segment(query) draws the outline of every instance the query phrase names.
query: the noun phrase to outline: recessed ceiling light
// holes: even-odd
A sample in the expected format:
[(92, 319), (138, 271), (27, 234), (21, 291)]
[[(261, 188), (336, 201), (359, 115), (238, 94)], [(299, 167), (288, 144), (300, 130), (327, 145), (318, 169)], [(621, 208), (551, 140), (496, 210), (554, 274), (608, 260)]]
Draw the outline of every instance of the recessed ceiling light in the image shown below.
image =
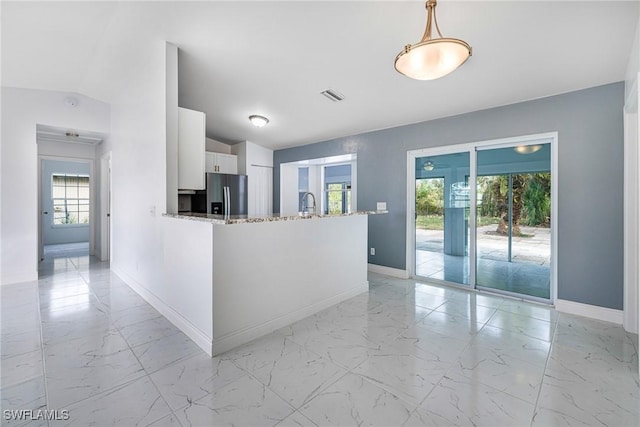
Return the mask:
[(249, 119), (254, 126), (258, 127), (262, 127), (266, 126), (269, 122), (269, 121), (266, 117), (258, 115), (252, 115), (248, 117), (250, 118)]

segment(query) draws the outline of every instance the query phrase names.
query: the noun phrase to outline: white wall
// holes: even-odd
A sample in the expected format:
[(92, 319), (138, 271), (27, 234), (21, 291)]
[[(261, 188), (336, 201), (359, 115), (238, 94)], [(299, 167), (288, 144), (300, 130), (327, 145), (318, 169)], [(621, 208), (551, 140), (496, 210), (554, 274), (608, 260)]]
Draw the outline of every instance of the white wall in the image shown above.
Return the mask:
[(280, 213), (287, 215), (295, 214), (299, 211), (298, 200), (298, 166), (295, 164), (280, 164)]
[(209, 152), (214, 152), (227, 154), (231, 154), (231, 146), (215, 140), (206, 137), (205, 146), (205, 150)]
[(165, 48), (165, 65), (162, 69), (166, 71), (165, 82), (165, 94), (166, 116), (165, 124), (166, 134), (165, 158), (166, 160), (166, 176), (165, 180), (166, 184), (166, 212), (174, 213), (178, 212), (178, 146), (179, 123), (178, 116), (178, 47), (170, 43), (166, 43)]
[(190, 242), (178, 232), (180, 226), (187, 234), (190, 229), (197, 230), (198, 225), (189, 225), (182, 221), (162, 217), (162, 213), (171, 209), (172, 204), (166, 201), (175, 194), (177, 201), (177, 160), (172, 157), (174, 140), (172, 120), (178, 120), (171, 112), (178, 110), (177, 98), (169, 93), (177, 89), (177, 64), (174, 53), (175, 46), (165, 42), (149, 43), (142, 55), (138, 66), (128, 71), (128, 80), (117, 89), (111, 105), (113, 146), (112, 151), (111, 269), (164, 315), (200, 345), (211, 336), (211, 323), (202, 312), (186, 308), (194, 298), (200, 298), (211, 292), (212, 281), (203, 276), (194, 282), (186, 278), (176, 257), (183, 253), (182, 248)]
[(639, 248), (640, 236), (639, 218), (640, 178), (638, 171), (640, 164), (638, 109), (638, 80), (640, 68), (640, 24), (639, 22), (636, 32), (625, 76), (624, 147), (624, 279), (623, 326), (628, 331), (636, 333), (640, 330), (640, 319), (638, 313), (640, 293), (639, 294), (640, 280), (639, 268), (640, 262), (640, 252)]
[(167, 206), (167, 175), (167, 163), (166, 124), (167, 120), (166, 97), (166, 73), (165, 68), (166, 46), (163, 42), (151, 44), (139, 59), (138, 66), (127, 73), (128, 79), (117, 88), (111, 105), (112, 117), (112, 210), (111, 214), (112, 236), (112, 269), (129, 281), (134, 281), (162, 299), (165, 289), (162, 273), (163, 251), (162, 230), (157, 219)]
[[(90, 164), (86, 161), (65, 161), (51, 160), (43, 159), (42, 186), (42, 209), (48, 213), (42, 216), (42, 228), (44, 245), (83, 242), (90, 241), (90, 224), (77, 224), (58, 226), (53, 225), (54, 212), (52, 196), (52, 174), (69, 174), (90, 175)], [(90, 194), (95, 201), (95, 197), (90, 188)]]
[(108, 104), (77, 94), (73, 94), (79, 101), (75, 108), (66, 106), (63, 99), (70, 93), (2, 87), (1, 173), (1, 205), (0, 232), (2, 236), (0, 247), (1, 283), (5, 284), (37, 280), (38, 254), (38, 150), (36, 143), (36, 125), (39, 124), (108, 133), (110, 129), (110, 112)]

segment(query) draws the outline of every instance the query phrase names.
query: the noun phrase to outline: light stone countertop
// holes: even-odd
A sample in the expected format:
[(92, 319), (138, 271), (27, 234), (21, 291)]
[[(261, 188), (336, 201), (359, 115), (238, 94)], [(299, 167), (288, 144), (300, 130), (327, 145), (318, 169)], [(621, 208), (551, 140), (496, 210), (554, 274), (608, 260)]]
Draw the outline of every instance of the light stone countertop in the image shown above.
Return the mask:
[(269, 216), (253, 217), (245, 215), (230, 216), (196, 213), (163, 213), (162, 216), (179, 219), (195, 221), (208, 222), (221, 225), (226, 224), (241, 224), (254, 223), (303, 220), (333, 218), (344, 216), (367, 215), (385, 214), (389, 212), (385, 210), (383, 211), (359, 211), (343, 214), (333, 214), (327, 215), (323, 214), (303, 215), (293, 214), (295, 215), (288, 215), (274, 214)]

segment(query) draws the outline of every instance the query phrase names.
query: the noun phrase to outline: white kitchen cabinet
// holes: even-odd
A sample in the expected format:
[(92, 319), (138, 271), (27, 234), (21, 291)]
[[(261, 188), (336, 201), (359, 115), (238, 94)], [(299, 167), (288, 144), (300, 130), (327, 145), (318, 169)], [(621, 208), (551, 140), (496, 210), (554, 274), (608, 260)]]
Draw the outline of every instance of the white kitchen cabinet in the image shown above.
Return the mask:
[(206, 117), (203, 112), (196, 111), (183, 108), (178, 108), (178, 189), (199, 190), (205, 189), (205, 161)]
[(206, 152), (206, 156), (205, 169), (207, 173), (236, 174), (238, 174), (238, 160), (236, 155), (210, 152)]

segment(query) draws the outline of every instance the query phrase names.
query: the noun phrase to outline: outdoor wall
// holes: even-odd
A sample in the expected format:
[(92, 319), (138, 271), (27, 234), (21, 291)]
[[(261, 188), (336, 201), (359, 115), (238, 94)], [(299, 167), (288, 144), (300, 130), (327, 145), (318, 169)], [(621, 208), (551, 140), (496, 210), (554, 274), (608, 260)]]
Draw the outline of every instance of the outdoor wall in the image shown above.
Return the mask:
[[(38, 148), (36, 142), (36, 124), (108, 133), (110, 128), (110, 118), (109, 105), (82, 95), (60, 92), (2, 87), (1, 111), (2, 117), (1, 171), (0, 260), (1, 277), (0, 283), (5, 284), (37, 280), (38, 258)], [(65, 106), (64, 99), (70, 95), (76, 97), (79, 104), (75, 107)]]
[(44, 211), (49, 213), (43, 217), (43, 239), (45, 245), (84, 242), (88, 242), (90, 238), (90, 228), (89, 224), (53, 225), (53, 215), (54, 211), (52, 197), (52, 174), (69, 174), (90, 175), (90, 165), (86, 162), (60, 161), (52, 160), (44, 160), (42, 176), (43, 183), (42, 188), (42, 206)]
[(386, 201), (390, 214), (373, 216), (369, 220), (369, 247), (376, 247), (376, 256), (369, 256), (369, 263), (405, 270), (406, 243), (407, 151), (411, 150), (557, 131), (559, 136), (558, 207), (558, 298), (607, 308), (622, 309), (623, 293), (623, 122), (624, 83), (616, 83), (511, 105), (394, 128), (371, 132), (274, 152), (274, 207), (279, 201), (280, 163), (351, 153), (358, 154), (358, 208), (362, 210), (376, 209), (376, 201)]

